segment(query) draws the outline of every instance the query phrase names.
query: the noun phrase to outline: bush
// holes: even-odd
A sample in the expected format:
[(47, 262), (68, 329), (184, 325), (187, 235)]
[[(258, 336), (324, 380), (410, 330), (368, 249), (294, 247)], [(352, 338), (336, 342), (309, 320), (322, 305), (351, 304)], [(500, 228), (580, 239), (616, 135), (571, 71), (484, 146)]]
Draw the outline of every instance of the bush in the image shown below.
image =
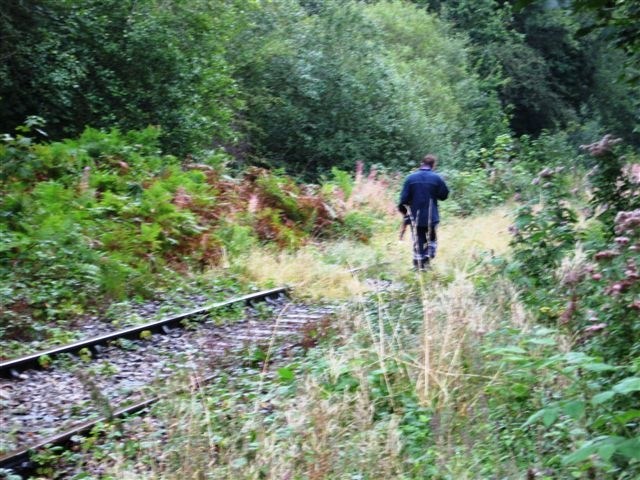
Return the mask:
[[(175, 157), (160, 154), (158, 129), (150, 128), (137, 132), (86, 130), (79, 138), (50, 143), (42, 143), (27, 135), (38, 127), (33, 123), (23, 128), (17, 137), (5, 136), (1, 145), (0, 252), (9, 260), (0, 264), (0, 275), (8, 287), (0, 290), (1, 303), (8, 306), (7, 317), (13, 324), (28, 324), (31, 317), (49, 321), (65, 321), (105, 297), (120, 300), (132, 295), (146, 296), (176, 274), (220, 264), (251, 252), (258, 241), (271, 241), (281, 248), (296, 248), (313, 236), (328, 235), (338, 217), (315, 187), (299, 185), (281, 172), (271, 172), (255, 168), (248, 170), (240, 182), (224, 176), (224, 159), (215, 154), (206, 164), (180, 164)], [(357, 226), (361, 233), (364, 229), (361, 221)]]
[(372, 236), (375, 222), (375, 219), (369, 214), (356, 211), (349, 211), (344, 217), (341, 222), (334, 224), (334, 230), (339, 237), (343, 237), (367, 243)]
[(447, 171), (444, 176), (451, 192), (450, 197), (447, 201), (443, 203), (443, 210), (452, 214), (465, 216), (470, 215), (498, 202), (500, 198), (497, 193), (493, 190), (486, 172), (483, 168), (464, 171)]

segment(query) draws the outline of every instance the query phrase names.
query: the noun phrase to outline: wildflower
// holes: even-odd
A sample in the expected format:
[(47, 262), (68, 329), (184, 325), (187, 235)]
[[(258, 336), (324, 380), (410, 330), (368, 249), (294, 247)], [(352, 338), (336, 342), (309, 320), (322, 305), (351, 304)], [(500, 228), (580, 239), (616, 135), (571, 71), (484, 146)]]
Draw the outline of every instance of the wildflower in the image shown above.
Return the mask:
[(591, 275), (591, 277), (592, 279), (598, 281), (602, 279), (602, 275), (599, 273), (595, 273)]
[(553, 170), (549, 168), (545, 168), (538, 174), (540, 178), (549, 178), (553, 176), (554, 172)]
[(623, 140), (620, 138), (615, 138), (611, 135), (607, 134), (598, 142), (593, 143), (588, 145), (581, 145), (580, 148), (584, 150), (588, 150), (591, 155), (597, 157), (611, 152), (614, 146)]
[(589, 326), (584, 329), (587, 332), (594, 332), (602, 330), (607, 327), (607, 324), (605, 323), (597, 323), (599, 324)]
[(626, 291), (635, 283), (635, 279), (625, 279), (614, 283), (605, 289), (605, 294), (613, 296), (616, 296)]
[(631, 240), (627, 237), (624, 236), (620, 237), (616, 237), (614, 240), (617, 244), (623, 246), (623, 245), (627, 245), (630, 241)]
[(621, 293), (623, 288), (622, 284), (618, 282), (616, 282), (605, 290), (605, 293), (611, 295), (617, 295)]
[(615, 257), (619, 255), (619, 253), (615, 251), (611, 250), (606, 250), (596, 253), (594, 257), (596, 259), (594, 260), (599, 260), (610, 259)]
[(636, 280), (640, 279), (637, 268), (633, 260), (631, 260), (631, 259), (627, 261), (626, 268), (624, 272), (624, 273), (628, 280)]
[(640, 227), (640, 208), (632, 211), (625, 211), (619, 212), (616, 216), (614, 221), (615, 225), (615, 230), (620, 236), (624, 233), (632, 233)]

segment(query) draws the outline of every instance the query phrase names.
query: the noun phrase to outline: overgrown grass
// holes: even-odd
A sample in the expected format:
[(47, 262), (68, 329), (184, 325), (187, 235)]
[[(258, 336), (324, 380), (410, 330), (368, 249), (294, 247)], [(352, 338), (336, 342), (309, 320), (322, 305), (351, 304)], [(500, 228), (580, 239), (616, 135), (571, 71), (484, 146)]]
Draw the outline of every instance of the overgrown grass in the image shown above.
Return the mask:
[[(341, 299), (346, 291), (352, 296), (333, 323), (334, 335), (306, 354), (267, 365), (235, 370), (216, 384), (162, 403), (156, 411), (156, 421), (168, 426), (159, 439), (137, 442), (137, 453), (119, 453), (111, 472), (115, 478), (368, 479), (605, 478), (632, 479), (638, 466), (615, 457), (613, 462), (598, 459), (608, 451), (604, 441), (583, 455), (585, 440), (589, 438), (587, 415), (591, 415), (604, 386), (594, 387), (595, 373), (612, 367), (574, 350), (573, 338), (559, 330), (539, 327), (520, 301), (520, 293), (509, 280), (497, 274), (500, 262), (492, 260), (491, 253), (505, 253), (507, 241), (505, 210), (501, 209), (477, 217), (453, 221), (442, 228), (442, 249), (436, 268), (422, 275), (407, 271), (407, 252), (386, 248), (395, 229), (385, 227), (371, 239), (369, 257), (390, 262), (377, 274), (344, 276), (349, 262), (340, 262), (361, 249), (345, 241), (276, 258), (264, 255), (264, 263), (284, 275), (305, 271), (310, 295), (314, 281), (327, 271), (331, 278), (319, 289)], [(628, 379), (616, 386), (619, 399), (633, 391)], [(389, 279), (393, 281), (390, 289), (379, 289)], [(157, 436), (157, 422), (148, 434)], [(253, 276), (261, 269), (248, 269)]]
[(450, 429), (456, 416), (464, 413), (476, 399), (467, 387), (485, 377), (467, 370), (465, 364), (474, 353), (477, 344), (497, 319), (486, 315), (487, 306), (470, 305), (473, 287), (460, 276), (439, 296), (422, 305), (415, 297), (403, 299), (403, 295), (358, 302), (339, 316), (334, 326), (339, 333), (329, 344), (285, 365), (276, 365), (265, 378), (259, 369), (237, 370), (215, 386), (193, 391), (191, 395), (165, 402), (157, 411), (162, 424), (168, 426), (165, 438), (140, 444), (141, 452), (134, 460), (121, 459), (113, 471), (114, 478), (247, 478), (299, 478), (322, 479), (362, 478), (378, 479), (446, 477), (458, 434)]
[[(519, 327), (527, 322), (517, 304), (515, 291), (505, 285), (484, 291), (470, 279), (468, 272), (453, 265), (441, 265), (436, 271), (425, 274), (407, 272), (409, 252), (397, 251), (398, 259), (384, 255), (389, 233), (395, 235), (395, 229), (384, 229), (371, 241), (374, 259), (393, 262), (379, 280), (393, 279), (393, 290), (379, 290), (361, 274), (347, 274), (348, 265), (336, 263), (347, 252), (357, 252), (361, 247), (341, 242), (321, 249), (309, 247), (297, 254), (262, 255), (261, 268), (251, 267), (248, 273), (278, 272), (279, 278), (306, 278), (301, 291), (343, 298), (346, 292), (352, 297), (333, 324), (335, 334), (317, 349), (264, 370), (258, 368), (238, 369), (213, 386), (195, 390), (189, 395), (164, 402), (155, 412), (165, 429), (160, 439), (140, 441), (138, 454), (121, 456), (111, 472), (115, 478), (312, 478), (316, 479), (371, 478), (473, 478), (471, 466), (463, 467), (456, 454), (463, 448), (464, 421), (482, 400), (483, 389), (494, 380), (482, 367), (481, 349), (488, 335), (511, 318)], [(495, 241), (495, 235), (459, 235), (456, 248), (467, 255), (478, 254), (483, 237)], [(485, 218), (469, 219), (458, 225), (470, 232), (495, 223), (504, 213), (494, 211)], [(318, 288), (313, 288), (314, 281), (326, 273), (330, 277)], [(449, 248), (443, 240), (442, 253)]]

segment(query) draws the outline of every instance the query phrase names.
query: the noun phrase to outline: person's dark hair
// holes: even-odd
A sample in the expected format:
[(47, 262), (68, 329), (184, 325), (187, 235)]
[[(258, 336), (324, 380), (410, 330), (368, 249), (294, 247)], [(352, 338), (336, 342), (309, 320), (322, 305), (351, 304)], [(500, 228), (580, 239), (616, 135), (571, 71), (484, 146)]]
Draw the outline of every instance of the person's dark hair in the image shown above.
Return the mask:
[(427, 166), (433, 168), (436, 162), (437, 162), (437, 157), (432, 154), (428, 154), (423, 157), (422, 161), (422, 165)]

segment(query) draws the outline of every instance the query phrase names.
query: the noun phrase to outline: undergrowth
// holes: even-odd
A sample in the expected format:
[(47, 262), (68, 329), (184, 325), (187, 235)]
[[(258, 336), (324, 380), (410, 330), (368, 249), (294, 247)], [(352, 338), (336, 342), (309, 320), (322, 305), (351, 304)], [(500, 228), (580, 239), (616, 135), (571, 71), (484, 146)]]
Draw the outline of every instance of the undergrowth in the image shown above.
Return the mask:
[(13, 136), (4, 134), (0, 147), (0, 247), (1, 309), (0, 338), (11, 343), (12, 352), (27, 340), (44, 346), (64, 341), (55, 330), (68, 327), (84, 318), (104, 312), (109, 304), (161, 298), (177, 286), (187, 288), (203, 277), (233, 278), (246, 289), (255, 286), (245, 279), (245, 266), (262, 262), (261, 245), (269, 244), (271, 252), (290, 252), (319, 239), (350, 237), (366, 243), (373, 233), (375, 205), (353, 212), (364, 189), (385, 183), (374, 172), (364, 179), (338, 170), (320, 186), (301, 184), (281, 172), (252, 167), (232, 177), (226, 166), (228, 155), (212, 152), (199, 158), (180, 159), (160, 152), (158, 145), (159, 131), (154, 128), (124, 133), (117, 130), (105, 132), (87, 128), (79, 138), (50, 143), (37, 138), (43, 126), (41, 120), (34, 117)]

